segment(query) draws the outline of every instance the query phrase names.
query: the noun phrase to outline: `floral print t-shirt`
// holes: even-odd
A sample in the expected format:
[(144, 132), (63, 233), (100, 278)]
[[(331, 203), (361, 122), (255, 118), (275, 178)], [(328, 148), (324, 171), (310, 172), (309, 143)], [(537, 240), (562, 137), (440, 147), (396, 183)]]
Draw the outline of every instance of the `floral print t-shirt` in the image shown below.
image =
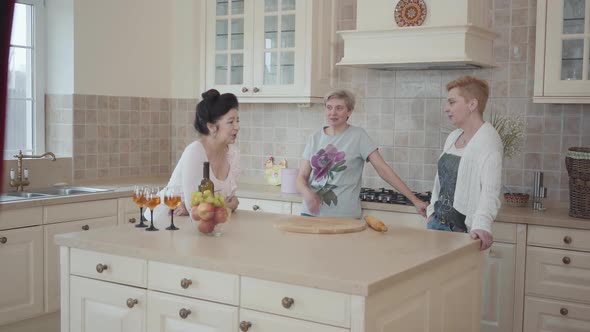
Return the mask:
[[(333, 136), (326, 135), (323, 128), (314, 134), (305, 147), (303, 157), (310, 162), (312, 170), (309, 182), (312, 189), (319, 195), (321, 200), (320, 211), (320, 216), (331, 216), (355, 218), (361, 218), (361, 208), (359, 198), (363, 169), (369, 155), (378, 148), (364, 129), (350, 125), (345, 131)], [(304, 201), (302, 213), (311, 214)]]

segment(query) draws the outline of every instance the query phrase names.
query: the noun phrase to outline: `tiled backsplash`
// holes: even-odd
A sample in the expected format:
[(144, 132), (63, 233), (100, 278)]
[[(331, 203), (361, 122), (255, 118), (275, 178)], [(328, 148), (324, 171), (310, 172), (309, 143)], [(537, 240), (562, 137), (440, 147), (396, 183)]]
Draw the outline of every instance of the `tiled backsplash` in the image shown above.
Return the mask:
[[(523, 115), (526, 126), (522, 154), (504, 162), (504, 184), (514, 191), (530, 191), (533, 171), (544, 171), (549, 199), (568, 200), (568, 178), (564, 163), (565, 153), (570, 146), (590, 146), (590, 105), (557, 105), (532, 103), (534, 59), (536, 0), (496, 0), (492, 3), (493, 27), (499, 35), (495, 42), (494, 51), (498, 67), (491, 69), (452, 71), (383, 71), (349, 68), (338, 68), (338, 87), (351, 89), (357, 95), (357, 106), (350, 120), (352, 124), (364, 127), (378, 144), (385, 159), (413, 190), (423, 191), (431, 189), (436, 170), (436, 162), (446, 137), (447, 119), (442, 110), (446, 96), (445, 83), (459, 76), (469, 74), (489, 80), (491, 95), (486, 112), (487, 119), (494, 113), (510, 113)], [(169, 175), (186, 145), (197, 137), (193, 125), (196, 100), (76, 95), (69, 106), (64, 96), (48, 96), (49, 113), (48, 120), (48, 135), (58, 132), (49, 142), (62, 140), (72, 125), (74, 172), (75, 179), (144, 175)], [(239, 136), (242, 168), (245, 176), (262, 179), (264, 160), (270, 155), (287, 159), (290, 167), (297, 167), (307, 138), (325, 122), (321, 104), (304, 109), (292, 104), (245, 104), (240, 107), (241, 130)], [(338, 29), (354, 29), (356, 1), (343, 0)], [(372, 187), (386, 186), (369, 165), (365, 170), (363, 184)], [(72, 107), (72, 118), (68, 120), (68, 106)], [(64, 127), (65, 133), (51, 128)]]

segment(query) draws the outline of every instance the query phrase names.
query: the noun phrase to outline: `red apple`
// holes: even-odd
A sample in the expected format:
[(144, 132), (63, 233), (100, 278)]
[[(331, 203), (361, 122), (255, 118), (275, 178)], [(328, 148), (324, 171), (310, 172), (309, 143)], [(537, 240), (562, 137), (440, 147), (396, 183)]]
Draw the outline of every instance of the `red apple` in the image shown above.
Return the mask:
[(223, 223), (227, 221), (228, 217), (228, 212), (226, 208), (224, 207), (216, 207), (215, 209), (214, 218), (213, 220), (217, 223)]
[(216, 225), (217, 224), (213, 221), (211, 221), (201, 220), (198, 226), (199, 233), (200, 232), (206, 234), (207, 234), (211, 233), (214, 229)]
[(215, 212), (215, 208), (213, 204), (205, 202), (203, 202), (196, 206), (198, 207), (197, 208), (198, 214), (201, 220), (205, 220), (209, 221), (213, 219)]
[(196, 221), (199, 221), (200, 219), (200, 215), (199, 217), (197, 206), (192, 206), (191, 209), (190, 214), (192, 219)]

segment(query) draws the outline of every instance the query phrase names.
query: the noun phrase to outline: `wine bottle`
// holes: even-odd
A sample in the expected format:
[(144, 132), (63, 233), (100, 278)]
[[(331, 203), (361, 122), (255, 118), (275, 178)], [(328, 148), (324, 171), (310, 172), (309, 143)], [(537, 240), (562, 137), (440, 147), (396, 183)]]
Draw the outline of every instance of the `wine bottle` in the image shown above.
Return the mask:
[(198, 188), (200, 192), (204, 193), (206, 190), (210, 190), (211, 194), (215, 193), (214, 192), (214, 185), (212, 181), (210, 179), (210, 171), (209, 162), (205, 161), (203, 165), (203, 178)]

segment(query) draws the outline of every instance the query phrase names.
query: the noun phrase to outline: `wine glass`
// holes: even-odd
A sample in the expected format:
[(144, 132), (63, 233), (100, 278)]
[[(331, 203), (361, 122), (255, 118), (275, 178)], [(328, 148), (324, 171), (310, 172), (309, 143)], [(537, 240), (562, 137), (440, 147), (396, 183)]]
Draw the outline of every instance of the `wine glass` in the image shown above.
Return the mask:
[(180, 229), (174, 225), (173, 219), (174, 213), (175, 208), (179, 206), (182, 203), (181, 190), (179, 186), (170, 186), (165, 189), (164, 203), (170, 208), (171, 223), (170, 226), (165, 229), (168, 230), (176, 230)]
[(133, 191), (133, 202), (137, 205), (139, 206), (140, 212), (140, 223), (135, 226), (139, 228), (148, 227), (144, 222), (145, 218), (143, 216), (143, 207), (146, 206), (147, 201), (144, 195), (145, 193), (146, 187), (142, 185), (135, 185)]
[(148, 187), (145, 191), (145, 197), (147, 202), (146, 204), (149, 209), (150, 209), (151, 219), (150, 227), (146, 228), (146, 231), (158, 231), (158, 230), (155, 226), (154, 228), (153, 219), (153, 212), (156, 207), (160, 204), (161, 200), (159, 193), (159, 188), (157, 187)]

